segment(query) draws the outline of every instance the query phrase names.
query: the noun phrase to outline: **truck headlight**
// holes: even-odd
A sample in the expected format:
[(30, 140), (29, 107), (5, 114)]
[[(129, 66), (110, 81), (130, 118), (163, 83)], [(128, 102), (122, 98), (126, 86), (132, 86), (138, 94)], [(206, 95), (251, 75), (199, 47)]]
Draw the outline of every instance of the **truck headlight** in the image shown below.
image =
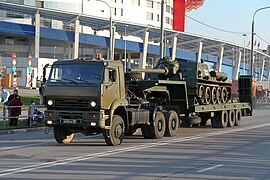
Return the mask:
[(48, 100), (47, 103), (50, 107), (51, 106), (53, 105), (53, 101), (52, 100)]
[(96, 105), (96, 102), (94, 101), (93, 101), (89, 104), (93, 107), (97, 106)]

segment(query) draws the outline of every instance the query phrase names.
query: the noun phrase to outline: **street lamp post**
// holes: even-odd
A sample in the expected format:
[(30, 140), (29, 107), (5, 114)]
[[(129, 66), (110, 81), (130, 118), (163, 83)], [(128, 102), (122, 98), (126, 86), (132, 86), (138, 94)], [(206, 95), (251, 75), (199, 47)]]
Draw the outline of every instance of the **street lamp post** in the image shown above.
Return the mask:
[(127, 36), (126, 31), (126, 30), (128, 26), (129, 25), (125, 25), (125, 41), (124, 46), (125, 44), (124, 50), (125, 48), (124, 57), (125, 61), (124, 64), (125, 68), (124, 69), (125, 73), (127, 69), (127, 56), (126, 58), (127, 53), (126, 46), (127, 48), (126, 41), (126, 37), (127, 39), (126, 34)]
[(164, 4), (165, 6), (165, 1), (163, 0), (161, 0), (161, 24), (160, 39), (160, 58), (163, 58), (164, 56), (164, 20), (165, 12), (164, 14), (165, 9)]
[(108, 60), (112, 60), (114, 59), (113, 48), (113, 33), (112, 18), (112, 8), (109, 4), (108, 2), (101, 0), (95, 0), (98, 1), (105, 3), (109, 8), (110, 12), (110, 17), (109, 19), (110, 23), (109, 27), (110, 31), (109, 29), (110, 33), (110, 39), (109, 50), (109, 54), (108, 58), (107, 56)]
[(245, 60), (246, 56), (245, 58), (246, 54), (245, 56), (246, 42), (246, 38), (247, 34), (243, 34), (244, 40), (244, 51), (243, 49), (244, 53), (244, 57), (243, 68), (243, 72), (244, 70), (243, 74), (246, 74), (245, 71), (246, 70), (245, 65)]
[(270, 8), (270, 6), (265, 7), (261, 8), (260, 8), (255, 11), (253, 15), (252, 21), (252, 25), (251, 40), (251, 75), (253, 79), (254, 73), (254, 66), (253, 68), (254, 64), (254, 47), (253, 49), (254, 41), (254, 33), (255, 35), (254, 31), (254, 27), (255, 23), (254, 21), (256, 13), (259, 11)]

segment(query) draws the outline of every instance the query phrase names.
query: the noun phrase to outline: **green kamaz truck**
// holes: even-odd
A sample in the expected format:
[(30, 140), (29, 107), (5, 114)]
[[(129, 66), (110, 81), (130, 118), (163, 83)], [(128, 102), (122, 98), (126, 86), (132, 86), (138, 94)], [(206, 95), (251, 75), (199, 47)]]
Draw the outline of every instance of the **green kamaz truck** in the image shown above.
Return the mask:
[(75, 133), (81, 133), (85, 135), (94, 135), (102, 133), (107, 145), (118, 145), (122, 143), (125, 135), (132, 135), (136, 130), (140, 128), (144, 137), (148, 139), (157, 139), (166, 136), (176, 136), (179, 126), (189, 127), (191, 126), (206, 125), (208, 119), (214, 128), (222, 128), (235, 126), (239, 126), (243, 115), (252, 115), (252, 108), (250, 104), (249, 78), (244, 78), (238, 82), (244, 86), (241, 97), (241, 102), (236, 102), (231, 99), (231, 84), (226, 82), (227, 76), (225, 73), (209, 71), (206, 64), (180, 59), (170, 60), (160, 59), (157, 64), (153, 69), (131, 69), (128, 73), (124, 73), (123, 61), (91, 60), (79, 59), (77, 60), (67, 60), (55, 62), (51, 67), (49, 76), (46, 81), (44, 97), (47, 109), (45, 112), (45, 120), (46, 126), (53, 127), (55, 140), (59, 143), (69, 143), (73, 138)]

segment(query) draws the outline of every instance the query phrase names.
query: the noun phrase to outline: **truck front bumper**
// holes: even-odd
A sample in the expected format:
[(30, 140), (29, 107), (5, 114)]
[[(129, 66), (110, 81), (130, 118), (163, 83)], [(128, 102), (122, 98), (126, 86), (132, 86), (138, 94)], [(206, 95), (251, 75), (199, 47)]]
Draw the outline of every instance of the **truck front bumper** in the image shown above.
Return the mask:
[(75, 127), (79, 127), (90, 128), (88, 127), (97, 128), (105, 128), (105, 122), (107, 118), (108, 120), (108, 115), (105, 115), (105, 111), (104, 110), (96, 111), (74, 111), (54, 110), (46, 110), (45, 113), (45, 122), (46, 126), (52, 126), (50, 127), (57, 126), (64, 126)]

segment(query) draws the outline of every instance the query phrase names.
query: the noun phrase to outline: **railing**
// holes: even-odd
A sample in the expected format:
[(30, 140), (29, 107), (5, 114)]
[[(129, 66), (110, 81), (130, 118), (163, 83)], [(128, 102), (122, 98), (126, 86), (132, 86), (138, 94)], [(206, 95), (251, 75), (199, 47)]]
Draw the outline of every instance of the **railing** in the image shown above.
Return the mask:
[[(45, 109), (45, 106), (41, 105), (36, 105), (33, 107), (41, 112), (41, 114), (33, 113), (35, 112), (33, 111), (30, 112), (34, 112), (29, 114), (28, 109), (29, 111), (30, 105), (26, 110), (25, 106), (0, 106), (0, 121), (3, 121), (3, 127), (6, 128), (6, 126), (9, 126), (8, 122), (9, 122), (11, 118), (18, 118), (18, 121), (25, 121), (30, 127), (37, 123), (38, 122), (42, 122), (44, 118), (44, 114), (42, 109)], [(17, 108), (20, 107), (21, 109), (21, 115), (17, 116), (11, 116), (10, 114), (10, 110), (13, 108)]]

